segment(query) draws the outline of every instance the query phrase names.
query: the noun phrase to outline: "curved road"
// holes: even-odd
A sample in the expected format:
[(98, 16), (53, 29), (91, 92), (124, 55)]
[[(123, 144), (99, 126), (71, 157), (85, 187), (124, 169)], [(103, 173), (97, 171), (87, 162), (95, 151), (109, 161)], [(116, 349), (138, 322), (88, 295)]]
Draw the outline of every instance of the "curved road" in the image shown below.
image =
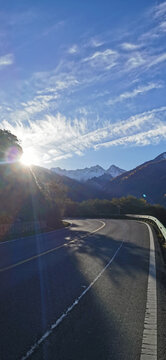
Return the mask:
[[(153, 359), (164, 360), (165, 346), (165, 317), (166, 312), (165, 303), (165, 275), (155, 235), (151, 233), (157, 247), (156, 253), (157, 267), (157, 300), (155, 306), (155, 277), (154, 268), (150, 267), (152, 282), (149, 283), (149, 269), (150, 249), (150, 230), (146, 224), (137, 221), (115, 220), (71, 220), (72, 224), (69, 228), (0, 244), (0, 305), (0, 360), (42, 359), (46, 360), (99, 360), (142, 360)], [(153, 310), (149, 325), (147, 319), (148, 314), (147, 307)], [(150, 330), (152, 335), (152, 342), (148, 339)], [(146, 349), (147, 337), (150, 348)], [(158, 318), (158, 326), (155, 314), (155, 310)], [(151, 352), (154, 348), (153, 356)]]

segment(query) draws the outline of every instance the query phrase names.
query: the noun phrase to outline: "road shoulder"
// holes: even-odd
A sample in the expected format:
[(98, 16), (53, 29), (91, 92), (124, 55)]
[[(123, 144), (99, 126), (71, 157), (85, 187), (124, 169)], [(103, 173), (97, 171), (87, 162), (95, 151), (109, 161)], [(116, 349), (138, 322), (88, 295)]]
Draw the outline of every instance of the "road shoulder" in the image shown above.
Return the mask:
[(158, 336), (157, 340), (158, 344), (158, 355), (157, 359), (160, 360), (165, 360), (166, 348), (166, 337), (165, 333), (166, 325), (166, 269), (163, 258), (158, 239), (156, 233), (153, 228), (153, 233), (155, 242), (156, 256), (156, 266), (157, 288), (157, 306), (158, 312), (157, 311), (158, 324)]

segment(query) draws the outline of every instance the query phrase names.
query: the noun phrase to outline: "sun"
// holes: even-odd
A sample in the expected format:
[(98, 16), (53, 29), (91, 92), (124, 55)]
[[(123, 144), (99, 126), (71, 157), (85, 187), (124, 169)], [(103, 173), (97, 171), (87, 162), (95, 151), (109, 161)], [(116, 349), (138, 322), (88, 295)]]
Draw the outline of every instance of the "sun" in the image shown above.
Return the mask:
[(25, 151), (24, 149), (23, 155), (21, 157), (20, 162), (25, 166), (30, 166), (35, 163), (36, 163), (37, 160), (35, 155), (32, 149), (26, 149)]
[(31, 156), (27, 155), (29, 154), (24, 153), (21, 158), (20, 161), (23, 165), (28, 166), (32, 165), (32, 160)]

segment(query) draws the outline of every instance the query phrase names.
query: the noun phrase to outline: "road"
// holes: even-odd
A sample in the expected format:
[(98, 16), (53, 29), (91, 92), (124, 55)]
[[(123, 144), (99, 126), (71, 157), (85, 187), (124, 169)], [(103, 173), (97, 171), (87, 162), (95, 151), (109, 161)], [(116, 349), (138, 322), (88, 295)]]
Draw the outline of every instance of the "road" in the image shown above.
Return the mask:
[[(69, 228), (0, 244), (0, 360), (42, 359), (71, 360), (141, 360), (153, 359), (164, 360), (166, 348), (165, 340), (166, 310), (165, 272), (154, 232), (151, 236), (155, 239), (156, 252), (157, 282), (157, 300), (155, 306), (155, 274), (149, 275), (150, 247), (150, 231), (146, 224), (132, 220), (72, 220), (72, 224)], [(153, 343), (150, 350), (146, 350), (146, 330), (151, 331)], [(152, 308), (152, 316), (147, 324), (147, 306)], [(154, 349), (154, 357), (143, 354)], [(151, 289), (148, 290), (150, 277), (152, 281)], [(157, 323), (155, 323), (155, 310), (157, 315)], [(155, 335), (157, 340), (155, 345)]]

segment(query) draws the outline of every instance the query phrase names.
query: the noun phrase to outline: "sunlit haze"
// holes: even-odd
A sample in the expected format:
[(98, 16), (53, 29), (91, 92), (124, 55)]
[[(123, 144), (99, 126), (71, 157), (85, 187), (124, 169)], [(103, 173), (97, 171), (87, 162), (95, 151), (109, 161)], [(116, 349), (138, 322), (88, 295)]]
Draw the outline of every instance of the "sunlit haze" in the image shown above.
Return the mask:
[[(0, 92), (0, 128), (9, 130), (18, 137), (25, 152), (21, 161), (27, 164), (36, 163), (48, 168), (59, 166), (68, 169), (80, 168), (98, 164), (106, 168), (113, 164), (125, 169), (130, 169), (143, 162), (151, 159), (166, 150), (165, 144), (166, 136), (166, 106), (165, 102), (166, 80), (166, 43), (165, 39), (166, 31), (166, 1), (149, 0), (145, 1), (121, 0), (113, 1), (103, 0), (85, 1), (71, 0), (17, 1), (7, 0), (1, 4), (0, 20), (1, 24), (0, 43), (0, 71), (1, 75)], [(31, 147), (31, 152), (26, 151)]]
[(27, 149), (27, 150), (25, 149), (22, 156), (21, 157), (20, 162), (25, 166), (29, 166), (34, 164), (39, 165), (39, 161), (38, 159), (33, 152), (33, 149)]

